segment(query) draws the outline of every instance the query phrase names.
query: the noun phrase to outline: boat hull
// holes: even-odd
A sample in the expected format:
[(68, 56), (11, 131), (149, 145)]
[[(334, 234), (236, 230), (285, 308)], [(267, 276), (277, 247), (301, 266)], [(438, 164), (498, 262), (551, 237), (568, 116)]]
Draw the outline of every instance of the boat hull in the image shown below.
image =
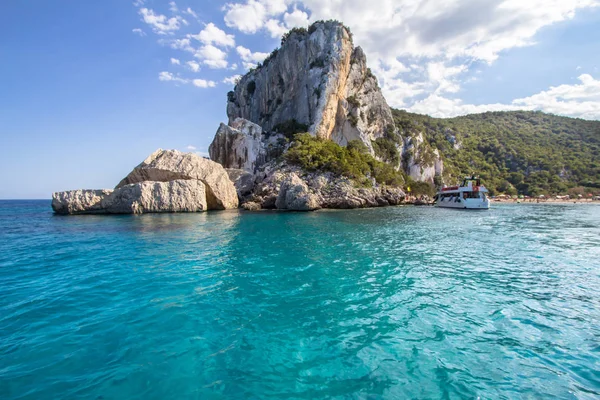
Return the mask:
[(437, 207), (444, 208), (465, 209), (482, 210), (486, 210), (490, 208), (490, 203), (489, 199), (461, 199), (458, 201), (452, 200), (440, 200), (436, 201), (435, 206)]

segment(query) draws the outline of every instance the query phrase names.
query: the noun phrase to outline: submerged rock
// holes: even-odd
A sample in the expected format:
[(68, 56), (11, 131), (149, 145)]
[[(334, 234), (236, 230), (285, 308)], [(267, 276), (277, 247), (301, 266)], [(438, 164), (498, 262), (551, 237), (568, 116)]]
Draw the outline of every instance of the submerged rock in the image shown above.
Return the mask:
[(153, 153), (145, 160), (133, 169), (116, 187), (117, 189), (126, 185), (146, 181), (158, 181), (165, 182), (175, 180), (200, 180), (205, 186), (207, 206), (209, 210), (237, 208), (239, 203), (237, 193), (224, 168), (218, 163), (201, 157), (193, 153), (185, 153), (175, 150), (165, 150), (159, 149)]

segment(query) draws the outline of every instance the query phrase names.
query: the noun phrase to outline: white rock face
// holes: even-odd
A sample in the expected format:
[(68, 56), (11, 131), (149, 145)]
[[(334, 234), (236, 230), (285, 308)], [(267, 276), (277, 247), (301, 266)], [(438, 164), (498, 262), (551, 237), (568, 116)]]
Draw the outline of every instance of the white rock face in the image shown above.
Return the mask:
[(104, 213), (103, 205), (102, 204), (103, 200), (113, 192), (113, 190), (91, 190), (79, 189), (81, 190), (76, 190), (52, 193), (52, 207), (54, 211), (59, 214), (85, 214)]
[(175, 150), (166, 150), (158, 149), (139, 165), (117, 185), (116, 189), (129, 184), (147, 181), (153, 181), (166, 182), (174, 180), (200, 180), (205, 186), (206, 198), (208, 209), (223, 209), (238, 208), (238, 197), (234, 186), (223, 167), (217, 163), (203, 158), (193, 153), (185, 153)]
[(204, 184), (198, 180), (175, 180), (166, 182), (157, 182), (147, 181), (123, 186), (117, 189), (103, 200), (103, 207), (107, 213), (116, 214), (128, 214), (174, 212), (198, 212), (207, 210), (207, 204)]
[(382, 95), (375, 78), (367, 68), (365, 55), (360, 48), (354, 48), (352, 40), (346, 28), (338, 22), (329, 21), (314, 24), (308, 33), (293, 32), (278, 51), (264, 62), (263, 66), (245, 75), (228, 96), (227, 112), (230, 126), (240, 117), (260, 125), (267, 132), (276, 130), (277, 126), (294, 120), (298, 123), (306, 125), (310, 133), (319, 137), (333, 140), (342, 145), (353, 139), (361, 139), (371, 148), (370, 140), (382, 135), (388, 127), (394, 130), (391, 111)]
[(433, 183), (435, 176), (441, 176), (443, 172), (443, 162), (437, 149), (432, 149), (429, 144), (425, 142), (423, 135), (420, 131), (416, 136), (407, 139), (405, 145), (405, 152), (409, 153), (408, 161), (406, 166), (407, 172), (412, 179), (416, 181), (423, 181)]
[(266, 151), (262, 141), (262, 128), (251, 122), (241, 118), (236, 118), (230, 126), (221, 123), (212, 142), (209, 147), (209, 155), (212, 160), (228, 168), (245, 170), (252, 173), (259, 166), (265, 163)]
[(115, 190), (77, 190), (53, 193), (52, 206), (57, 214), (128, 214), (174, 212), (198, 212), (207, 210), (205, 187), (201, 181), (195, 180), (174, 180), (166, 182), (156, 182), (148, 181), (125, 185)]
[(295, 174), (291, 173), (281, 184), (281, 187), (275, 203), (276, 209), (283, 209), (299, 211), (312, 211), (320, 208), (318, 197), (309, 191), (307, 184)]

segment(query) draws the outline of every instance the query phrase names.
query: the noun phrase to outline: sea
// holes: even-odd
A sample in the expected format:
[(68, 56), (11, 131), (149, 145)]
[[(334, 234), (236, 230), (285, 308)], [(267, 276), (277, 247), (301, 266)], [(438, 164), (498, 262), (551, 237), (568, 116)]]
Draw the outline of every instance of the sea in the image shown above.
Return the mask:
[(469, 211), (408, 206), (308, 213), (226, 211), (189, 214), (156, 214), (117, 216), (56, 216), (45, 201), (0, 201), (0, 399), (465, 399), (600, 399), (600, 205), (568, 204), (496, 204), (488, 211)]

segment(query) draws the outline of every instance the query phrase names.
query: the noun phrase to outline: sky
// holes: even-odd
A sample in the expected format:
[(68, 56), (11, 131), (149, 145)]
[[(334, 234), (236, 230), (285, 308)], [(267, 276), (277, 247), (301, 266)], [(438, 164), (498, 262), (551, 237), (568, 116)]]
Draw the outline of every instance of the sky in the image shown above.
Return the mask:
[(51, 198), (51, 192), (81, 188), (111, 188), (157, 148), (191, 151), (204, 155), (221, 121), (226, 122), (226, 93), (232, 89), (236, 77), (243, 74), (277, 47), (284, 31), (322, 19), (339, 19), (353, 31), (354, 44), (362, 47), (390, 106), (442, 118), (494, 110), (539, 110), (566, 116), (600, 120), (600, 0), (247, 0), (213, 1), (112, 0), (94, 1), (64, 0), (1, 0), (0, 9), (0, 199)]

